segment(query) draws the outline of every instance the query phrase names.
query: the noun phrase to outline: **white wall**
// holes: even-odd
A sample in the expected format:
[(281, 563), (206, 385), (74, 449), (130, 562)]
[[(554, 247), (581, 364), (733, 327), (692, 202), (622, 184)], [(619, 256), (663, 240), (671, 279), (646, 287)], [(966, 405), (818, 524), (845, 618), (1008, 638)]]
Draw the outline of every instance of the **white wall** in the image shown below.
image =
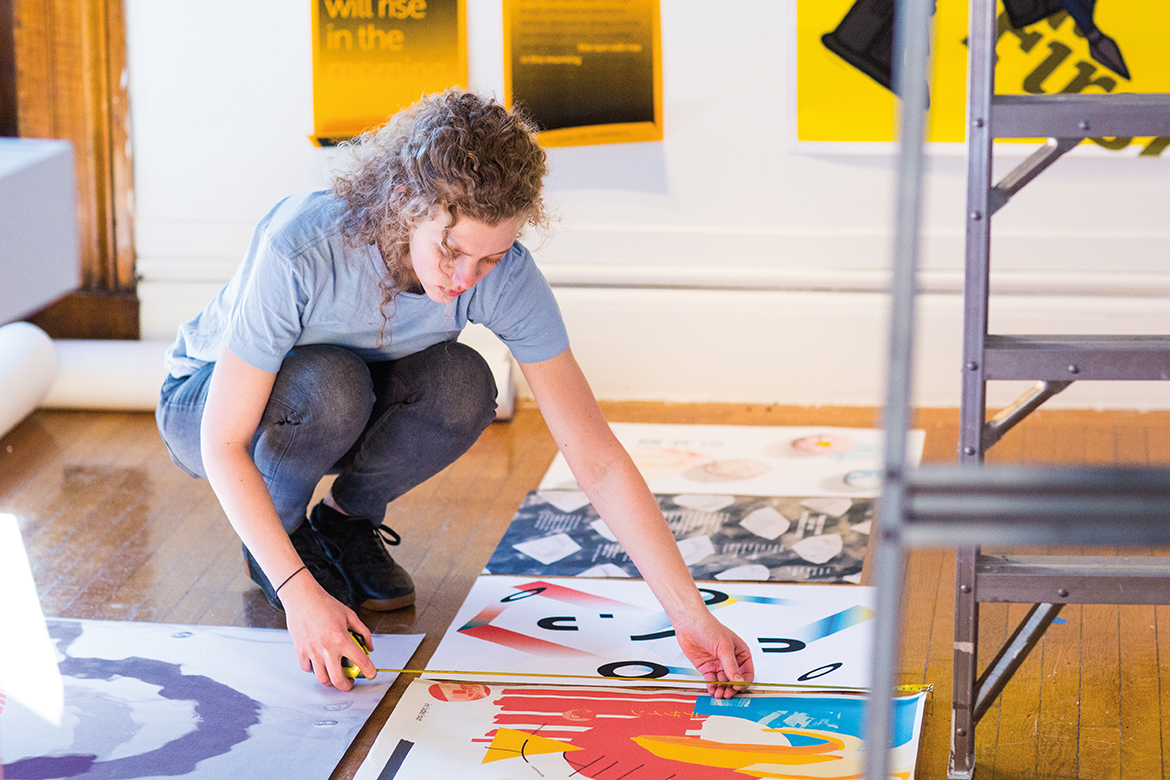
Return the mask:
[[(793, 0), (744, 0), (735, 14), (709, 13), (710, 3), (664, 0), (662, 14), (666, 140), (654, 143), (552, 149), (549, 196), (562, 220), (556, 234), (533, 248), (562, 305), (576, 352), (600, 397), (868, 405), (882, 402), (886, 345), (885, 285), (890, 243), (893, 156), (887, 150), (813, 152), (795, 143), (793, 83)], [(182, 4), (127, 0), (136, 190), (136, 223), (143, 337), (167, 337), (230, 276), (256, 221), (280, 196), (327, 184), (333, 152), (311, 147), (312, 117), (308, 5), (268, 0)], [(1089, 154), (1061, 160), (996, 216), (995, 284), (1005, 293), (994, 305), (993, 327), (1005, 332), (1165, 332), (1170, 324), (1170, 219), (1170, 160)], [(964, 176), (962, 150), (935, 150), (931, 157), (924, 236), (925, 288), (917, 400), (926, 405), (957, 405)], [(500, 0), (470, 0), (469, 42), (472, 87), (500, 94), (502, 81)], [(1170, 385), (1080, 384), (1053, 400), (1052, 405), (1170, 408)], [(991, 390), (997, 403), (1015, 395), (1016, 386)]]

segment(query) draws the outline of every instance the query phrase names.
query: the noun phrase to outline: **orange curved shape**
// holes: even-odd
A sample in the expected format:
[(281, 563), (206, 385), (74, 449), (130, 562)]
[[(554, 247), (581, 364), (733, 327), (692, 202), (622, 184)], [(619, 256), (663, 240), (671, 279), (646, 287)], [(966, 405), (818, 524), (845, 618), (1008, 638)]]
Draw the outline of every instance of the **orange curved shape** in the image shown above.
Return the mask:
[[(864, 780), (864, 774), (837, 775), (829, 776), (819, 774), (815, 775), (793, 774), (787, 772), (780, 774), (769, 772), (754, 771), (751, 769), (742, 769), (737, 771), (749, 776), (769, 780)], [(907, 777), (902, 780), (908, 780)]]
[[(800, 746), (766, 745), (755, 743), (727, 743), (711, 741), (693, 737), (671, 736), (641, 736), (632, 738), (635, 743), (660, 758), (692, 764), (737, 770), (758, 763), (789, 765), (805, 765), (840, 760), (841, 756), (830, 753), (844, 749), (844, 741), (819, 733), (806, 733), (825, 741), (819, 744)], [(800, 734), (804, 732), (783, 730), (787, 733)]]

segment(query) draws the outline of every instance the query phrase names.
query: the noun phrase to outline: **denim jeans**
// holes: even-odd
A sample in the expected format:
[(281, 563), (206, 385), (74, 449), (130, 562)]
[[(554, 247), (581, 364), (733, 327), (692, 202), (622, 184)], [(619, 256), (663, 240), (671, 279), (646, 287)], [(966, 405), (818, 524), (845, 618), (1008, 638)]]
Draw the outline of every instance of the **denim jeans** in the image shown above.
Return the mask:
[[(283, 361), (251, 446), (252, 456), (267, 485), (282, 523), (290, 533), (302, 523), (316, 485), (328, 473), (338, 474), (331, 493), (342, 511), (381, 523), (388, 503), (442, 470), (470, 447), (495, 417), (496, 386), (488, 365), (476, 351), (458, 342), (445, 342), (400, 359), (368, 364), (346, 348), (329, 345), (296, 346)], [(184, 378), (166, 378), (155, 414), (159, 429), (174, 462), (194, 477), (206, 478), (200, 447), (200, 429), (213, 363)]]

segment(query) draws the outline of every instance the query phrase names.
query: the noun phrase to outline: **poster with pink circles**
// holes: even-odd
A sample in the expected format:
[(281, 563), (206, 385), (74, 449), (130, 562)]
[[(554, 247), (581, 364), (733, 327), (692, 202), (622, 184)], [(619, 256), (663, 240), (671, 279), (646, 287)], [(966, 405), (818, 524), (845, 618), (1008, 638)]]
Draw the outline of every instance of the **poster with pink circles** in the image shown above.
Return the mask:
[[(633, 459), (654, 494), (706, 493), (745, 496), (834, 496), (869, 497), (879, 495), (884, 443), (883, 430), (818, 426), (760, 426), (611, 423), (611, 429)], [(542, 491), (580, 489), (562, 455), (558, 454), (538, 487)], [(907, 460), (911, 466), (919, 464), (925, 439), (923, 430), (912, 430), (907, 441)]]

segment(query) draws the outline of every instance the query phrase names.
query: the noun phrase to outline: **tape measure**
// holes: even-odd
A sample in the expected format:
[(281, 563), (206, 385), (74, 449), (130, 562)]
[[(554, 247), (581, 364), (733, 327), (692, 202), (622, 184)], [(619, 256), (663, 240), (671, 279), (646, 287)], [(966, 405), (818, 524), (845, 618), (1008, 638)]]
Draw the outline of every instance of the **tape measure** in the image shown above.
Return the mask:
[[(367, 679), (357, 666), (346, 657), (341, 657), (341, 664), (343, 672), (347, 677), (353, 679)], [(360, 635), (350, 629), (349, 633), (354, 642), (367, 656), (369, 651)], [(376, 672), (389, 672), (393, 670), (380, 669), (376, 669)]]
[[(452, 676), (477, 675), (489, 677), (510, 678), (574, 679), (578, 680), (635, 682), (637, 678), (589, 675), (535, 673), (446, 670), (386, 669), (376, 668), (377, 673), (448, 675)], [(864, 688), (843, 688), (838, 686), (797, 685), (781, 683), (759, 682), (744, 683), (698, 680), (693, 680), (695, 686), (703, 686), (707, 685), (780, 688), (788, 688), (800, 690), (828, 690), (860, 692), (869, 690)], [(342, 656), (341, 662), (343, 673), (352, 679), (367, 679), (360, 669), (347, 658)], [(933, 691), (933, 684), (895, 686), (897, 691), (915, 693)], [(362, 651), (368, 653), (368, 649), (359, 635), (350, 630), (351, 638)], [(671, 682), (693, 682), (684, 680)]]

